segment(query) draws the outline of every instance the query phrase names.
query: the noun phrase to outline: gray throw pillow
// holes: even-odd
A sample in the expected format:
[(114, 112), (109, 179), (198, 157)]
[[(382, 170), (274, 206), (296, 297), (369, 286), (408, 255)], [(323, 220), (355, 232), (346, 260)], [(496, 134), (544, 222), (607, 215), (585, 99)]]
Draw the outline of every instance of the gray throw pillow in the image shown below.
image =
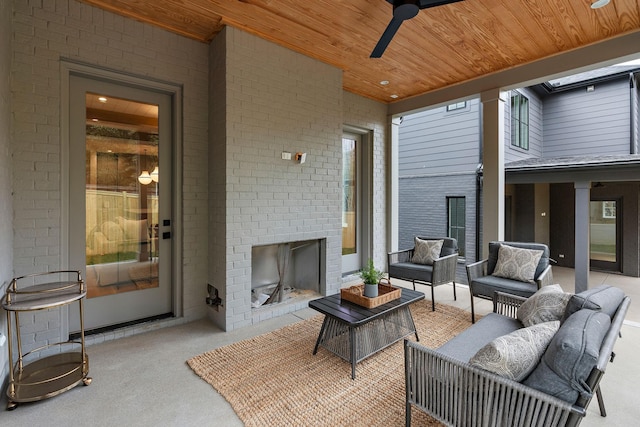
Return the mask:
[(606, 314), (587, 309), (583, 309), (570, 316), (562, 325), (550, 343), (539, 364), (523, 383), (528, 386), (571, 403), (575, 403), (579, 396), (589, 397), (593, 392), (587, 385), (586, 381), (592, 370), (596, 365), (603, 340), (611, 325), (611, 320)]
[(518, 248), (507, 245), (500, 245), (498, 252), (498, 257), (496, 265), (492, 275), (520, 281), (533, 283), (537, 266), (543, 254), (543, 250), (538, 250)]
[(569, 316), (583, 308), (587, 308), (592, 310), (601, 311), (613, 318), (618, 307), (624, 298), (624, 292), (618, 288), (607, 285), (601, 285), (594, 288), (579, 293), (572, 296), (567, 305), (565, 313), (562, 321), (566, 320)]
[(537, 324), (533, 326), (520, 329), (506, 335), (497, 338), (483, 347), (470, 359), (469, 364), (495, 373), (501, 376), (520, 382), (529, 375), (538, 364), (547, 347), (558, 330), (560, 325), (560, 321), (552, 321)]
[(444, 240), (424, 240), (414, 237), (415, 243), (414, 252), (410, 262), (418, 264), (432, 265), (434, 261), (440, 257), (440, 253), (444, 242)]
[(517, 317), (526, 328), (539, 323), (560, 320), (563, 318), (567, 304), (572, 295), (564, 292), (559, 284), (552, 284), (554, 285), (543, 286), (520, 306), (517, 311)]

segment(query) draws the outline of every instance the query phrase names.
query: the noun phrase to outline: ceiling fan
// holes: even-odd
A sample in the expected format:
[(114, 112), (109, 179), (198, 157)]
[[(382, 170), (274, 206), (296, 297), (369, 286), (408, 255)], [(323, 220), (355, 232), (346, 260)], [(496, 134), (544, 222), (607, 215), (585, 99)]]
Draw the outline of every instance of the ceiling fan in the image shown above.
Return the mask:
[(384, 52), (393, 37), (398, 30), (403, 21), (413, 18), (418, 14), (419, 10), (448, 4), (457, 2), (463, 0), (387, 0), (387, 2), (393, 5), (393, 16), (391, 20), (371, 54), (370, 58), (380, 58)]

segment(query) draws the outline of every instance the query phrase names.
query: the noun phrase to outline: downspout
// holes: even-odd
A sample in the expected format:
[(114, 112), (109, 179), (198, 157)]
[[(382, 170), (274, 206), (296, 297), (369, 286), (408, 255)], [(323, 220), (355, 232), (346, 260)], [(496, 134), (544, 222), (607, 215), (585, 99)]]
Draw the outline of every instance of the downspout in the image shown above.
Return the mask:
[(638, 154), (640, 150), (639, 148), (640, 118), (640, 105), (639, 100), (640, 98), (638, 90), (638, 74), (632, 72), (630, 75), (630, 128), (630, 154)]
[(483, 122), (483, 113), (482, 104), (480, 101), (479, 112), (479, 128), (478, 136), (479, 138), (478, 165), (476, 169), (475, 215), (475, 225), (476, 229), (475, 238), (475, 260), (477, 261), (481, 259), (482, 248), (481, 245), (481, 234), (482, 220), (481, 216), (482, 212), (481, 206), (482, 194), (483, 166), (483, 134), (482, 130)]
[(479, 163), (476, 169), (476, 188), (475, 219), (476, 233), (475, 242), (475, 261), (478, 261), (481, 257), (480, 258), (481, 248), (481, 240), (480, 236), (482, 223), (481, 218), (482, 181), (483, 179), (483, 164)]

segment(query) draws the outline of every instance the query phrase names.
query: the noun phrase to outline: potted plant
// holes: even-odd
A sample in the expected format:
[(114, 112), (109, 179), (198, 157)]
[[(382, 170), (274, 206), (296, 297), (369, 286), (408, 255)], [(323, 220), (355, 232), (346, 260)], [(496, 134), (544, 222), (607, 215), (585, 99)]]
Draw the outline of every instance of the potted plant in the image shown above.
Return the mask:
[(362, 269), (359, 273), (364, 282), (364, 296), (373, 298), (378, 296), (378, 285), (380, 280), (383, 276), (383, 272), (375, 268), (372, 259), (369, 259), (366, 267)]

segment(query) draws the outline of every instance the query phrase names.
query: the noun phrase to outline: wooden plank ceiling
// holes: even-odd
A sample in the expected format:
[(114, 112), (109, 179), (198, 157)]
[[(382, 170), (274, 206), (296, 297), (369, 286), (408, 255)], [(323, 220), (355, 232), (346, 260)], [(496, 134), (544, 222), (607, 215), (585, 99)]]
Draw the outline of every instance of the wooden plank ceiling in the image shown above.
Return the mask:
[(82, 0), (100, 8), (160, 27), (172, 32), (207, 43), (227, 24), (344, 70), (343, 84), (345, 90), (386, 103), (418, 95), (618, 36), (640, 31), (640, 2), (636, 0), (612, 0), (609, 5), (595, 10), (590, 8), (591, 0), (469, 0), (420, 11), (416, 17), (404, 22), (381, 58), (371, 59), (369, 55), (392, 17), (392, 6), (386, 0)]

